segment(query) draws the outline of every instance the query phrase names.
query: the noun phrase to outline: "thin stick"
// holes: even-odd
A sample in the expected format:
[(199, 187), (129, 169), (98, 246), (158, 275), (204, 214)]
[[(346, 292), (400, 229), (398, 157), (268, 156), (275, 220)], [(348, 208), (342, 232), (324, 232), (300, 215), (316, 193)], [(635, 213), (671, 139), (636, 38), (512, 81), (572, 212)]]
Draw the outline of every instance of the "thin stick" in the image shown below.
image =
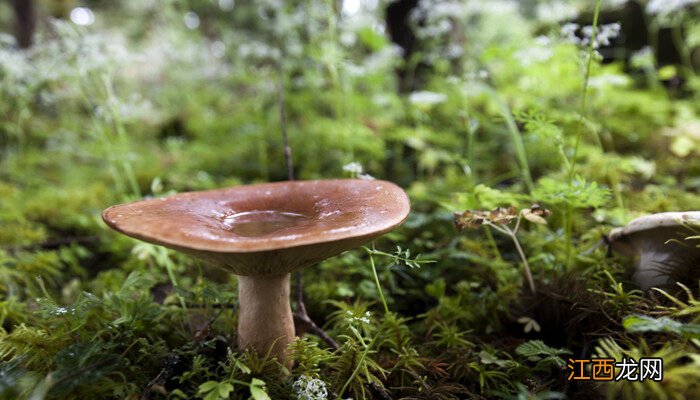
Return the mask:
[[(303, 298), (303, 289), (301, 273), (297, 272), (294, 274), (295, 286), (296, 309), (293, 315), (296, 323), (305, 325), (308, 331), (324, 340), (333, 350), (337, 350), (339, 347), (338, 343), (332, 338), (310, 318), (306, 310)], [(286, 112), (284, 102), (284, 90), (281, 76), (278, 82), (278, 103), (280, 114), (280, 124), (281, 126), (288, 180), (292, 181), (295, 180), (293, 167), (291, 147), (289, 145), (287, 131), (287, 123)]]
[[(584, 80), (581, 93), (581, 99), (579, 117), (577, 127), (575, 144), (573, 150), (573, 154), (571, 160), (569, 172), (569, 182), (570, 186), (574, 177), (577, 156), (580, 145), (583, 129), (587, 99), (588, 88), (589, 84), (592, 66), (592, 61), (595, 48), (595, 42), (597, 33), (599, 16), (602, 0), (597, 0), (595, 7), (593, 23), (592, 28), (592, 32), (588, 49), (588, 57), (586, 65)], [(568, 237), (568, 242), (570, 242), (572, 238)]]
[(308, 316), (303, 299), (303, 288), (301, 278), (301, 273), (297, 272), (295, 275), (295, 285), (296, 305), (296, 309), (293, 315), (295, 322), (304, 324), (309, 331), (323, 340), (324, 340), (331, 349), (336, 350), (339, 348), (339, 344), (332, 338), (321, 328), (316, 325), (312, 319)]
[(279, 106), (281, 127), (283, 139), (284, 152), (286, 163), (288, 178), (291, 181), (295, 179), (294, 175), (292, 159), (291, 147), (289, 146), (286, 125), (286, 112), (284, 103), (283, 83), (281, 77), (278, 82), (278, 100)]
[(484, 225), (492, 227), (498, 231), (510, 237), (523, 264), (526, 279), (529, 287), (532, 293), (535, 294), (536, 290), (534, 282), (528, 261), (514, 231), (504, 225), (503, 226), (499, 226), (493, 223), (485, 222)]
[(526, 278), (531, 291), (534, 295), (536, 293), (536, 289), (534, 283), (529, 264), (523, 250), (520, 245), (518, 240), (517, 240), (516, 236), (511, 234), (510, 236), (523, 263)]

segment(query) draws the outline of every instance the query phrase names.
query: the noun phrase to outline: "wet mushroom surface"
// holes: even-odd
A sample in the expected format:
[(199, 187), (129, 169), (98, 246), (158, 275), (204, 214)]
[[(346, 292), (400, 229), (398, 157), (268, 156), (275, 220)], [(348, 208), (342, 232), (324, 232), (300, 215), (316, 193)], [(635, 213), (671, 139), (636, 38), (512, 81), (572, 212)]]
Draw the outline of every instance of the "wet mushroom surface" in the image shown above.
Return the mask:
[(262, 184), (199, 192), (183, 193), (168, 197), (144, 200), (110, 207), (102, 213), (104, 221), (112, 228), (134, 238), (176, 249), (199, 257), (239, 275), (281, 274), (288, 273), (356, 246), (388, 231), (405, 220), (410, 208), (406, 194), (391, 182), (343, 179), (339, 180), (299, 181)]
[(289, 273), (321, 261), (362, 244), (393, 229), (406, 219), (410, 210), (408, 198), (401, 188), (390, 182), (374, 180), (343, 179), (339, 180), (293, 181), (251, 185), (215, 190), (185, 193), (113, 206), (103, 211), (103, 219), (111, 228), (134, 238), (175, 249), (199, 258), (239, 276), (239, 307), (238, 346), (242, 349), (251, 347), (263, 354), (272, 349), (272, 355), (290, 367), (291, 361), (284, 361), (286, 348), (294, 336), (294, 326), (289, 300)]

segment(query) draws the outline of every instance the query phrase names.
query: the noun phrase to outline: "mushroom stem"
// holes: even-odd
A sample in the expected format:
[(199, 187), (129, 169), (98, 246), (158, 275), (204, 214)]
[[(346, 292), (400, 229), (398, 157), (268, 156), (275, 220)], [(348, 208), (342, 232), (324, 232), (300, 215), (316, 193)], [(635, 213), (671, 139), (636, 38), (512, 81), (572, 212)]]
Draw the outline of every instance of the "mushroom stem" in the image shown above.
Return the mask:
[(278, 361), (289, 368), (293, 365), (293, 360), (287, 360), (287, 347), (295, 337), (294, 324), (290, 304), (290, 273), (281, 275), (259, 276), (238, 276), (239, 288), (239, 314), (237, 343), (240, 350), (251, 348), (261, 354), (276, 357)]

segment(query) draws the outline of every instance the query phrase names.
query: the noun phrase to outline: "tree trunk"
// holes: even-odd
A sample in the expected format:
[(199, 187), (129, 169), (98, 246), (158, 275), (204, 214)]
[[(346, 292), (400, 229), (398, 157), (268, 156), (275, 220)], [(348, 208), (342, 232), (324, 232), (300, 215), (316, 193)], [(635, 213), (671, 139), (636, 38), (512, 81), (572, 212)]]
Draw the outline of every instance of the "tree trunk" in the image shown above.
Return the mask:
[(36, 24), (36, 17), (34, 4), (34, 0), (12, 0), (12, 4), (16, 17), (16, 34), (17, 42), (20, 48), (29, 48), (32, 43), (32, 39)]

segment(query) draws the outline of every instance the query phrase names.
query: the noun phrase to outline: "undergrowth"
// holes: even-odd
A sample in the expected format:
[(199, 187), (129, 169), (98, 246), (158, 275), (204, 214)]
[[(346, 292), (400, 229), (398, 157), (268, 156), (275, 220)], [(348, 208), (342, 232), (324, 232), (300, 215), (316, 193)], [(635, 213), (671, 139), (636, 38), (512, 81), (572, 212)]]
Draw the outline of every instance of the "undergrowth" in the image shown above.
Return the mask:
[[(698, 269), (683, 271), (675, 285), (642, 291), (631, 281), (634, 261), (610, 252), (603, 239), (610, 229), (647, 213), (697, 209), (700, 199), (700, 84), (691, 55), (697, 53), (697, 7), (659, 9), (655, 1), (645, 2), (650, 31), (672, 31), (682, 59), (662, 64), (658, 47), (630, 50), (614, 37), (620, 29), (608, 20), (619, 6), (605, 2), (560, 2), (572, 6), (584, 26), (568, 25), (574, 14), (557, 17), (548, 2), (420, 2), (408, 18), (420, 44), (406, 57), (390, 42), (382, 11), (388, 2), (361, 2), (357, 13), (338, 2), (127, 1), (86, 3), (95, 11), (95, 24), (81, 27), (65, 19), (51, 19), (39, 26), (33, 47), (19, 50), (9, 35), (0, 36), (0, 399), (419, 399), (700, 398), (700, 295)], [(407, 189), (413, 210), (403, 226), (364, 248), (351, 251), (304, 270), (306, 308), (313, 319), (340, 345), (336, 351), (311, 333), (302, 334), (289, 347), (295, 366), (288, 370), (275, 360), (236, 348), (236, 278), (176, 252), (129, 239), (104, 227), (99, 214), (109, 205), (143, 198), (288, 178), (280, 132), (278, 85), (283, 89), (289, 138), (297, 179), (353, 177), (390, 180)], [(665, 363), (663, 382), (600, 382), (567, 380), (569, 358), (661, 357)], [(0, 26), (9, 26), (9, 5), (0, 6)]]

